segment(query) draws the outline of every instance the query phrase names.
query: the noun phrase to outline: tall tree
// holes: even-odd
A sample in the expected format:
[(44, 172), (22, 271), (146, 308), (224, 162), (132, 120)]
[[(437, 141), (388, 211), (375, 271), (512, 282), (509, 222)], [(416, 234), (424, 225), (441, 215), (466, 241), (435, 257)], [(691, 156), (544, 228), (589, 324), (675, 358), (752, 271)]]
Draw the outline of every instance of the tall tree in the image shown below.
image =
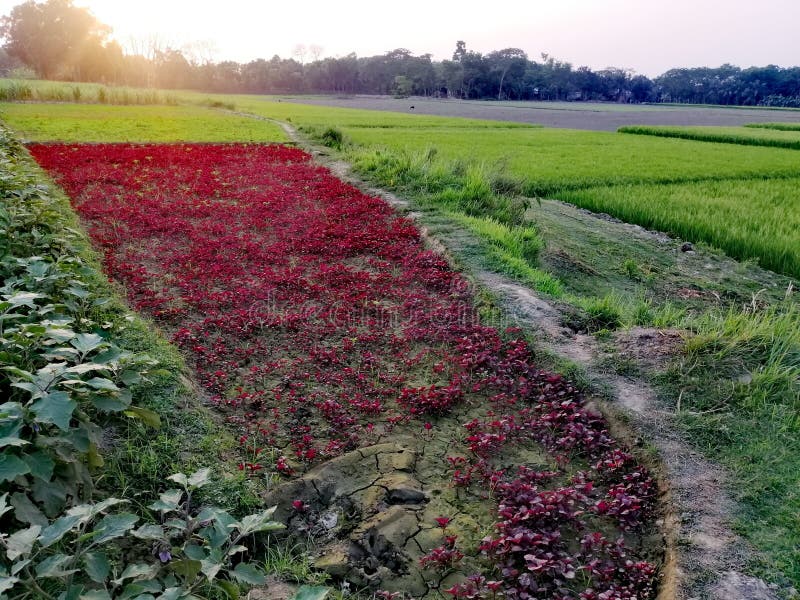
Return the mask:
[(104, 43), (111, 29), (96, 19), (88, 9), (75, 7), (71, 0), (48, 0), (42, 3), (29, 0), (12, 8), (11, 13), (0, 20), (0, 33), (5, 41), (4, 47), (10, 56), (17, 58), (45, 78), (52, 78), (58, 75), (80, 78), (82, 63), (104, 49)]
[(492, 52), (487, 55), (486, 59), (495, 75), (499, 75), (499, 79), (497, 99), (501, 101), (503, 93), (503, 86), (507, 77), (515, 83), (521, 80), (524, 75), (528, 61), (526, 53), (522, 50), (518, 48), (507, 48), (502, 50)]

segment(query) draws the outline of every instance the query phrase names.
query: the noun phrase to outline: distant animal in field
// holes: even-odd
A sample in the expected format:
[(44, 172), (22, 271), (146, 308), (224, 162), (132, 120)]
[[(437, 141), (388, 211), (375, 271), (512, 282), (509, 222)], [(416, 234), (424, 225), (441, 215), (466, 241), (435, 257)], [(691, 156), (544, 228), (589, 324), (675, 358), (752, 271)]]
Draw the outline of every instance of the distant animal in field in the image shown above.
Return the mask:
[(414, 104), (413, 106), (412, 104), (409, 108), (410, 110), (414, 110), (415, 108)]

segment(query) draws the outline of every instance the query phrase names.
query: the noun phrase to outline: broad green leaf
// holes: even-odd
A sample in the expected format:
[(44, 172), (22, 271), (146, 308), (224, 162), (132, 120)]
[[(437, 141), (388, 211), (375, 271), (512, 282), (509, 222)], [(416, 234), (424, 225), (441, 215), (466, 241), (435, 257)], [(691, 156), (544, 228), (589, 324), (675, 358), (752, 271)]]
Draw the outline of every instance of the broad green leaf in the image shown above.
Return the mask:
[(92, 590), (80, 595), (80, 600), (112, 600), (108, 592), (104, 590)]
[(170, 489), (159, 495), (159, 500), (148, 506), (148, 508), (162, 512), (169, 512), (177, 509), (180, 503), (184, 493), (183, 490), (177, 489)]
[(62, 539), (66, 534), (80, 523), (81, 517), (74, 515), (66, 515), (57, 519), (49, 526), (42, 531), (40, 541), (41, 545), (46, 548)]
[(60, 513), (66, 501), (68, 491), (64, 482), (56, 480), (49, 482), (45, 482), (39, 479), (34, 479), (32, 489), (32, 493), (33, 499), (43, 507), (45, 514), (52, 518)]
[(202, 564), (200, 560), (185, 559), (183, 560), (172, 561), (169, 565), (172, 571), (179, 576), (183, 577), (186, 582), (193, 582), (201, 571), (202, 567)]
[(92, 541), (93, 545), (98, 545), (115, 538), (121, 537), (135, 525), (138, 520), (136, 515), (129, 513), (119, 513), (121, 514), (108, 515), (101, 520), (95, 527), (92, 533), (93, 537)]
[[(98, 503), (85, 505), (89, 508), (87, 514), (92, 517), (104, 512), (113, 506), (130, 503), (128, 500), (121, 499), (110, 497)], [(70, 509), (70, 512), (75, 509)]]
[(146, 540), (163, 540), (167, 538), (161, 526), (152, 524), (141, 525), (138, 529), (132, 531), (132, 535), (138, 538)]
[(84, 355), (106, 343), (101, 336), (95, 334), (80, 333), (69, 343)]
[(203, 528), (199, 533), (206, 541), (207, 545), (214, 549), (220, 549), (230, 540), (230, 530), (218, 521), (214, 521), (211, 526)]
[(272, 531), (280, 529), (284, 527), (280, 522), (269, 521), (277, 508), (273, 506), (260, 513), (245, 516), (242, 520), (240, 530), (241, 534), (246, 535), (253, 533), (267, 531)]
[(249, 585), (263, 585), (266, 581), (266, 577), (262, 571), (247, 563), (239, 563), (234, 570), (229, 572), (236, 580)]
[(84, 299), (89, 297), (91, 294), (89, 291), (82, 287), (75, 286), (71, 286), (64, 291), (76, 297)]
[(291, 600), (324, 600), (328, 595), (332, 588), (321, 586), (314, 586), (302, 585), (297, 591)]
[(119, 380), (127, 386), (132, 386), (137, 384), (141, 382), (142, 378), (141, 374), (137, 371), (132, 369), (125, 369), (119, 376)]
[(217, 507), (206, 507), (201, 511), (197, 517), (198, 521), (203, 522), (207, 521), (218, 522), (222, 524), (224, 530), (229, 531), (240, 526), (240, 524), (229, 513), (222, 509)]
[(75, 337), (76, 334), (73, 330), (61, 327), (48, 327), (46, 331), (46, 336), (50, 339), (57, 342), (62, 343), (67, 342)]
[(116, 596), (116, 600), (124, 600), (135, 599), (144, 597), (149, 598), (154, 598), (149, 594), (160, 593), (163, 587), (156, 581), (135, 581), (126, 585), (121, 595)]
[(240, 596), (239, 591), (239, 586), (233, 582), (224, 580), (219, 580), (216, 584), (218, 588), (225, 592), (230, 600), (238, 600)]
[(31, 399), (35, 400), (41, 397), (43, 393), (39, 386), (37, 384), (30, 382), (21, 381), (12, 383), (12, 387), (15, 387), (27, 391), (31, 395)]
[[(159, 565), (154, 565), (142, 563), (128, 564), (121, 574), (114, 582), (116, 585), (120, 585), (125, 581), (129, 579), (149, 579), (154, 576), (155, 576), (159, 569)], [(152, 591), (150, 588), (141, 591)]]
[(125, 415), (131, 418), (135, 418), (141, 420), (144, 424), (156, 429), (160, 428), (161, 424), (161, 420), (159, 415), (153, 411), (145, 408), (133, 406), (129, 406), (124, 412)]
[(45, 451), (39, 451), (34, 453), (22, 455), (22, 460), (29, 466), (31, 475), (42, 480), (49, 482), (52, 477), (55, 464), (51, 457)]
[(0, 454), (0, 483), (7, 481), (12, 481), (17, 477), (29, 473), (30, 469), (27, 464), (14, 455), (3, 453), (5, 454)]
[(165, 589), (161, 595), (157, 597), (157, 600), (180, 600), (185, 597), (187, 592), (181, 588), (177, 587), (172, 587)]
[(190, 559), (198, 561), (204, 560), (206, 558), (206, 554), (205, 550), (201, 547), (192, 543), (188, 543), (184, 548), (184, 554)]
[(67, 590), (63, 592), (59, 595), (58, 600), (80, 600), (80, 596), (84, 593), (85, 586), (78, 584), (72, 584)]
[(232, 546), (227, 552), (228, 556), (232, 556), (241, 552), (247, 552), (248, 550), (249, 549), (245, 546), (241, 545), (236, 545), (238, 546)]
[(19, 578), (15, 577), (0, 576), (0, 593), (4, 593), (10, 590), (20, 581)]
[(204, 486), (210, 483), (211, 468), (204, 468), (197, 471), (191, 475), (188, 479), (188, 483), (189, 487), (194, 488), (199, 488)]
[(10, 561), (14, 561), (19, 557), (27, 555), (31, 552), (32, 548), (42, 529), (41, 526), (35, 525), (26, 529), (20, 530), (7, 537), (5, 543), (7, 556)]
[(187, 526), (186, 520), (177, 518), (173, 518), (165, 521), (164, 526), (171, 529), (176, 530), (176, 532), (182, 532)]
[(98, 364), (107, 365), (111, 363), (115, 363), (126, 354), (120, 348), (113, 346), (99, 353), (93, 357), (93, 362)]
[(5, 437), (0, 437), (0, 448), (7, 447), (21, 447), (30, 443), (27, 441), (15, 436), (9, 436)]
[(201, 561), (201, 571), (206, 577), (209, 581), (213, 581), (223, 566), (223, 562), (207, 559)]
[(21, 560), (16, 562), (11, 566), (10, 573), (11, 576), (15, 576), (27, 566), (32, 562), (31, 559)]
[(67, 372), (78, 375), (94, 371), (102, 370), (107, 372), (108, 368), (106, 365), (96, 363), (95, 361), (90, 363), (82, 363), (68, 368)]
[(0, 408), (0, 437), (9, 438), (19, 438), (24, 423), (23, 416), (24, 410), (21, 404), (17, 403), (5, 403)]
[(105, 463), (103, 458), (98, 451), (97, 445), (95, 443), (91, 443), (88, 451), (86, 457), (86, 461), (89, 468), (93, 470), (101, 468)]
[[(17, 492), (11, 496), (11, 503), (15, 511), (14, 515), (17, 520), (32, 525), (40, 525), (46, 528), (49, 524), (49, 520), (30, 499), (27, 495)], [(0, 515), (3, 512), (0, 508)]]
[(115, 392), (120, 390), (110, 379), (97, 377), (94, 377), (84, 382), (84, 383), (90, 387), (97, 390), (110, 391)]
[(12, 307), (27, 306), (34, 309), (36, 308), (35, 300), (47, 298), (47, 296), (38, 293), (28, 292), (18, 292), (9, 296), (8, 295), (4, 296), (6, 300)]
[(68, 431), (70, 422), (73, 413), (77, 405), (75, 401), (71, 399), (67, 393), (59, 391), (42, 394), (42, 397), (31, 406), (31, 410), (36, 416), (35, 422), (44, 423), (52, 423), (64, 431)]
[(0, 496), (0, 517), (7, 512), (11, 511), (12, 509), (8, 502), (8, 493), (6, 492)]
[(188, 486), (188, 479), (186, 475), (182, 473), (177, 473), (167, 477), (167, 479), (176, 483), (187, 489)]
[(110, 570), (110, 563), (105, 553), (98, 551), (93, 552), (87, 552), (84, 556), (84, 570), (91, 580), (98, 583), (104, 583), (109, 574)]
[(47, 390), (50, 386), (64, 375), (67, 371), (67, 362), (61, 362), (59, 363), (49, 363), (43, 367), (37, 370), (34, 382), (40, 390)]
[(89, 429), (93, 425), (89, 423), (81, 423), (79, 427), (71, 429), (63, 438), (66, 439), (80, 452), (88, 452), (92, 442), (92, 430)]
[(95, 393), (90, 396), (90, 400), (96, 409), (105, 412), (113, 412), (115, 413), (125, 411), (129, 408), (131, 401), (131, 395), (128, 390), (124, 390), (113, 394)]
[(47, 328), (41, 325), (37, 324), (25, 324), (20, 328), (26, 335), (39, 336), (47, 332)]
[(57, 554), (47, 558), (37, 565), (35, 570), (38, 577), (48, 578), (53, 577), (62, 577), (78, 571), (77, 570), (68, 568), (73, 557), (62, 554)]

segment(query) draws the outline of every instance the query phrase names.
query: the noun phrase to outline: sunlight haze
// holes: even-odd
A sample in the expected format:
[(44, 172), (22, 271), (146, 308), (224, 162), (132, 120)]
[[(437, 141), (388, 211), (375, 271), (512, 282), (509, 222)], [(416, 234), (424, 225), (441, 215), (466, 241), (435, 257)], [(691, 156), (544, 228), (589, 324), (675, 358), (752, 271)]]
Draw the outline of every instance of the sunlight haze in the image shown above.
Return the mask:
[[(800, 42), (795, 30), (800, 17), (800, 4), (796, 0), (734, 1), (706, 1), (676, 0), (666, 4), (636, 0), (577, 0), (513, 2), (460, 1), (436, 2), (418, 0), (390, 3), (357, 0), (288, 2), (261, 2), (230, 0), (222, 4), (184, 0), (140, 0), (136, 3), (113, 0), (75, 0), (75, 5), (89, 7), (97, 18), (113, 27), (113, 37), (129, 49), (131, 40), (157, 36), (162, 44), (178, 48), (194, 44), (190, 52), (200, 59), (247, 61), (257, 58), (292, 57), (297, 44), (321, 46), (321, 56), (341, 56), (353, 52), (360, 56), (378, 55), (401, 46), (416, 54), (431, 53), (435, 59), (450, 58), (457, 40), (465, 40), (469, 49), (484, 53), (506, 47), (520, 47), (534, 60), (544, 52), (577, 66), (586, 65), (594, 69), (615, 66), (654, 76), (676, 66), (716, 66), (728, 62), (742, 67), (771, 64), (790, 66), (798, 61)], [(1, 0), (0, 11), (6, 15), (19, 1)]]

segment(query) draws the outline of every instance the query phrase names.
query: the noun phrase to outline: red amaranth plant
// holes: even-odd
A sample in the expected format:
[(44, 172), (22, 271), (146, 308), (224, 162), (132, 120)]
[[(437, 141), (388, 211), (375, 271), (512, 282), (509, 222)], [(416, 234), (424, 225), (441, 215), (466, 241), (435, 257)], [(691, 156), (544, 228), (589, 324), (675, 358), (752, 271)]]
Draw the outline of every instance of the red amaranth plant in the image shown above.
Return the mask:
[[(367, 444), (400, 428), (435, 436), (439, 419), (471, 407), (487, 407), (486, 417), (467, 422), (460, 456), (450, 458), (454, 484), (496, 498), (499, 518), (495, 534), (483, 540), (482, 549), (497, 565), (501, 578), (477, 575), (448, 591), (457, 598), (648, 598), (656, 571), (620, 542), (610, 543), (594, 532), (598, 520), (619, 531), (640, 529), (647, 521), (656, 491), (651, 477), (609, 434), (603, 417), (587, 408), (578, 392), (564, 377), (537, 369), (528, 344), (513, 331), (502, 333), (479, 322), (468, 283), (441, 257), (423, 248), (413, 222), (395, 214), (386, 203), (341, 182), (295, 147), (251, 145), (32, 145), (30, 151), (67, 191), (102, 254), (107, 273), (125, 285), (131, 305), (151, 316), (175, 341), (194, 368), (206, 393), (243, 437), (243, 470), (256, 477), (268, 471), (289, 478), (321, 461)], [(503, 456), (534, 443), (551, 452), (555, 466), (511, 468)], [(428, 554), (424, 566), (450, 567), (462, 558), (454, 539)]]

